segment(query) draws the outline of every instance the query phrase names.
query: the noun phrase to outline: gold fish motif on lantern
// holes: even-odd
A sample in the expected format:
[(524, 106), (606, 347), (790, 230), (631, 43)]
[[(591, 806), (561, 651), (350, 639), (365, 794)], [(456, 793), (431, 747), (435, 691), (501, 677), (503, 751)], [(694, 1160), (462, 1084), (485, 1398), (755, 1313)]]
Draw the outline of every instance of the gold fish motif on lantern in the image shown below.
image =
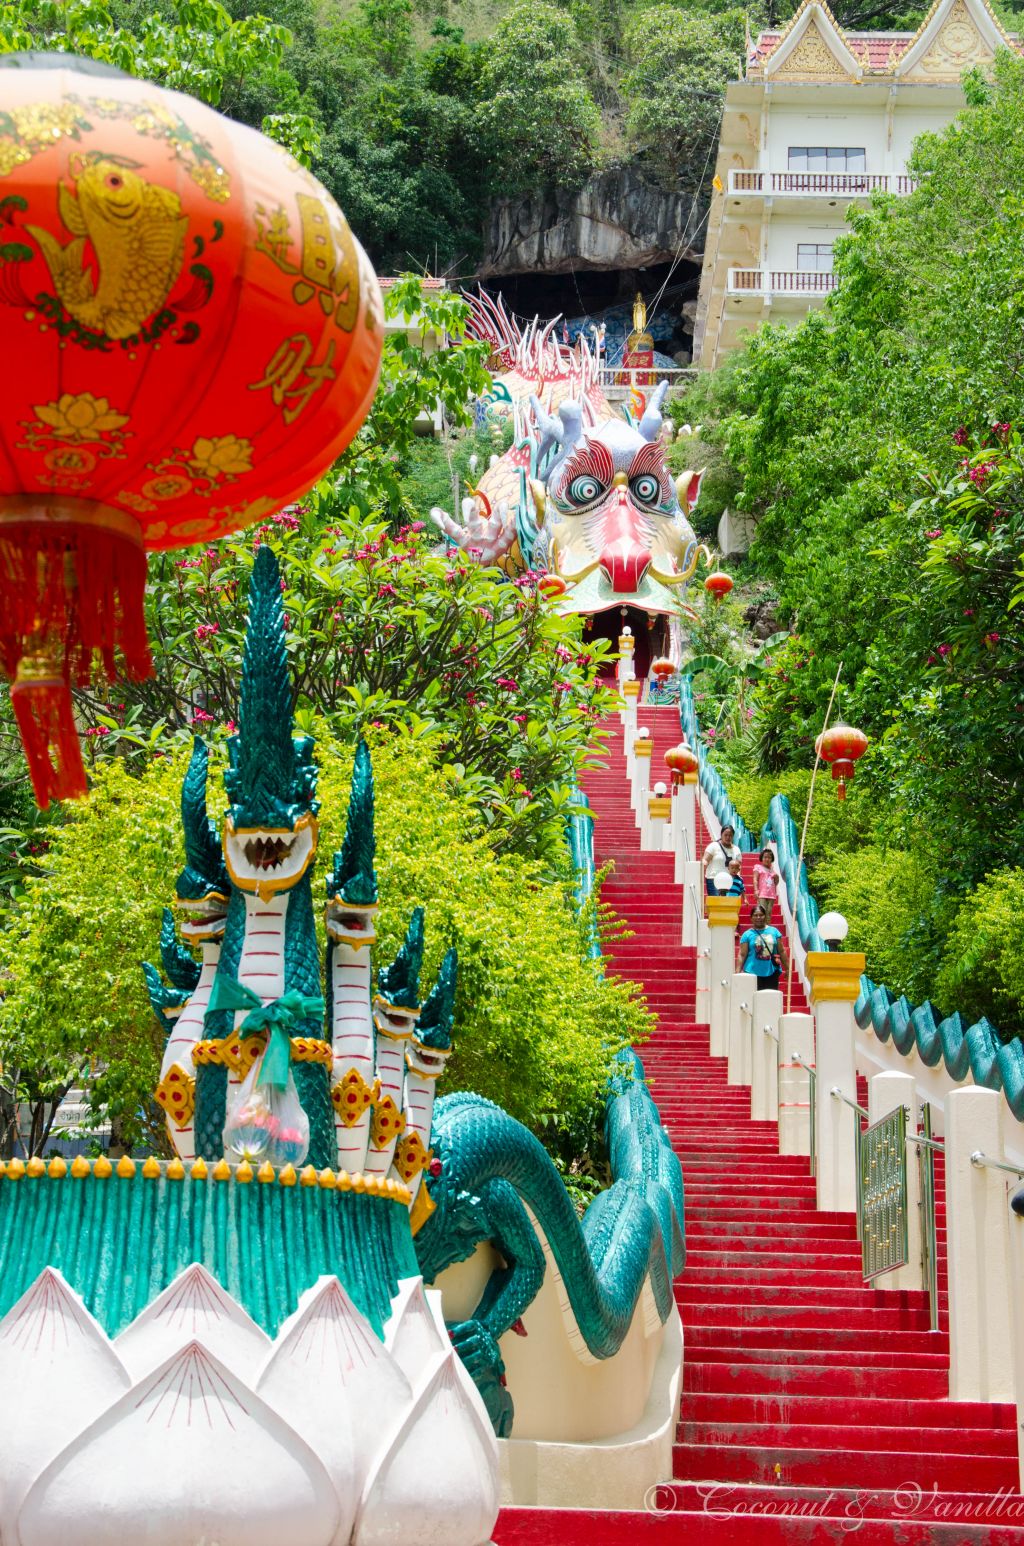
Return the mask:
[[(71, 318), (118, 341), (132, 336), (163, 306), (178, 277), (182, 265), (187, 224), (177, 194), (149, 182), (119, 158), (73, 156), (71, 162), (74, 192), (62, 184), (58, 193), (59, 214), (73, 240), (63, 247), (51, 232), (37, 226), (27, 226), (49, 268), (58, 297)], [(95, 253), (98, 275), (82, 265), (87, 240)]]

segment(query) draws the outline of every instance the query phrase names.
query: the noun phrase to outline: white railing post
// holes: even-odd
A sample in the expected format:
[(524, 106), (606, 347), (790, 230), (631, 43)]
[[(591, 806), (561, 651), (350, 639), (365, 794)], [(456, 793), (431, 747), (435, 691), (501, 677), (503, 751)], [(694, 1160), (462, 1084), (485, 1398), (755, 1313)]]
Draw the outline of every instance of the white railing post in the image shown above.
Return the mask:
[[(883, 1274), (874, 1281), (877, 1290), (920, 1290), (925, 1288), (921, 1250), (922, 1242), (920, 1196), (920, 1173), (916, 1145), (908, 1141), (906, 1148), (906, 1193), (908, 1260), (905, 1266)], [(868, 1082), (869, 1123), (873, 1124), (901, 1106), (907, 1110), (907, 1137), (917, 1134), (917, 1105), (916, 1082), (912, 1074), (894, 1071), (873, 1075)]]
[(705, 903), (710, 934), (710, 1000), (709, 1013), (710, 1035), (710, 1052), (712, 1056), (723, 1057), (727, 1054), (729, 1002), (729, 981), (735, 970), (735, 939), (741, 900), (739, 896), (706, 896)]
[(814, 1024), (812, 1015), (801, 1013), (781, 1014), (779, 1024), (780, 1045), (778, 1118), (779, 1122), (779, 1154), (809, 1155), (811, 1151), (810, 1138), (810, 1074), (802, 1064), (814, 1067)]
[(653, 746), (649, 731), (641, 727), (638, 731), (633, 743), (633, 762), (634, 772), (631, 791), (631, 805), (635, 815), (636, 825), (642, 832), (644, 825), (644, 815), (646, 811), (646, 804), (650, 791), (651, 762)]
[(1014, 1362), (1013, 1381), (1016, 1394), (1018, 1449), (1018, 1487), (1024, 1493), (1024, 1295), (1019, 1290), (1024, 1280), (1024, 1218), (1013, 1212), (1009, 1220), (1010, 1271), (1011, 1280), (1018, 1290), (1011, 1295), (1012, 1338)]
[(748, 1025), (753, 1012), (753, 1000), (756, 984), (752, 974), (735, 971), (730, 980), (728, 1045), (727, 1050), (728, 1062), (727, 1081), (729, 1085), (744, 1085), (750, 1082), (749, 1060), (744, 1054), (749, 1042)]
[(672, 803), (671, 799), (664, 791), (664, 785), (658, 784), (647, 799), (647, 843), (641, 842), (641, 847), (653, 852), (662, 852), (669, 848), (669, 825), (671, 817)]
[(779, 990), (756, 991), (756, 978), (754, 981), (751, 1051), (751, 1121), (776, 1121), (778, 1114), (778, 1023), (783, 1007), (783, 996)]
[(695, 1019), (697, 1023), (708, 1023), (710, 1019), (709, 999), (710, 985), (710, 946), (711, 938), (709, 925), (706, 918), (701, 917), (698, 922)]
[(619, 658), (616, 665), (616, 673), (618, 686), (621, 691), (626, 681), (634, 678), (634, 650), (635, 642), (630, 629), (626, 628), (618, 639)]
[(853, 1005), (860, 993), (860, 978), (866, 965), (863, 954), (848, 952), (808, 952), (806, 959), (815, 1021), (816, 1091), (817, 1207), (821, 1211), (855, 1212), (856, 1208), (855, 1124), (858, 1119), (849, 1102), (857, 1099)]
[(950, 1400), (1002, 1402), (1014, 1399), (1012, 1360), (1008, 1355), (1012, 1333), (1011, 1301), (1021, 1286), (1010, 1277), (1007, 1175), (1001, 1170), (976, 1163), (975, 1157), (1001, 1158), (1001, 1106), (1005, 1098), (1002, 1093), (981, 1088), (962, 1088), (951, 1091), (946, 1108), (945, 1154), (950, 1330)]
[(634, 678), (629, 678), (622, 683), (622, 707), (620, 713), (624, 739), (624, 748), (627, 764), (627, 775), (632, 778), (632, 747), (636, 736), (638, 701), (641, 684)]
[(683, 904), (682, 943), (683, 947), (695, 947), (698, 943), (699, 926), (703, 916), (704, 882), (702, 867), (698, 861), (694, 860), (683, 864)]
[(683, 866), (690, 860), (697, 859), (696, 848), (696, 793), (698, 776), (695, 772), (683, 774), (681, 781), (675, 784), (673, 797), (675, 830), (678, 836), (675, 852), (674, 882), (678, 883), (683, 877)]

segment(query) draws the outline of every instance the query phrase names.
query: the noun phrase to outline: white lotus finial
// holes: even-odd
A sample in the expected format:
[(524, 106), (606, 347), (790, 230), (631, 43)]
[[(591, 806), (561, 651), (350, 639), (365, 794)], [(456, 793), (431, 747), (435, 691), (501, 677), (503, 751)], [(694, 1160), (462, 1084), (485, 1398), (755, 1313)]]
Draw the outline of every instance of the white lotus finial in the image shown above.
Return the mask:
[(15, 1519), (25, 1494), (36, 1475), (82, 1427), (129, 1389), (129, 1375), (104, 1331), (57, 1269), (47, 1266), (0, 1322), (0, 1391), (4, 1392), (8, 1418), (0, 1451), (0, 1542), (14, 1542)]
[(282, 1326), (256, 1384), (257, 1393), (287, 1419), (319, 1455), (334, 1483), (341, 1507), (335, 1546), (349, 1546), (356, 1506), (384, 1434), (394, 1428), (413, 1403), (409, 1381), (336, 1278), (324, 1277), (301, 1297), (298, 1309)]
[(201, 1540), (228, 1546), (326, 1546), (334, 1539), (340, 1509), (333, 1485), (317, 1455), (288, 1424), (198, 1343), (192, 1342), (117, 1401), (64, 1448), (29, 1489), (18, 1520), (20, 1546), (118, 1546), (136, 1541), (151, 1546), (197, 1546)]
[(457, 1355), (451, 1350), (437, 1358), (424, 1376), (413, 1405), (396, 1432), (389, 1436), (380, 1459), (370, 1474), (360, 1505), (352, 1546), (397, 1546), (413, 1540), (417, 1546), (486, 1546), (499, 1510), (498, 1459), (496, 1437), (464, 1393), (456, 1368)]
[(175, 1278), (115, 1340), (114, 1346), (135, 1381), (140, 1379), (175, 1352), (195, 1340), (250, 1384), (272, 1345), (268, 1336), (200, 1263), (193, 1263)]

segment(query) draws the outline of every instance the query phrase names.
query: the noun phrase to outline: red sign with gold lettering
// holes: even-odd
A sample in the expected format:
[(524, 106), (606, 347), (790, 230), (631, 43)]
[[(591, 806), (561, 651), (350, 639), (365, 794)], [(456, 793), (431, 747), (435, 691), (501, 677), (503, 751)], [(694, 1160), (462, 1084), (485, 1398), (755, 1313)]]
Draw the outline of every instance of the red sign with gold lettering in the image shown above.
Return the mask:
[(9, 678), (39, 800), (85, 790), (66, 684), (86, 680), (96, 661), (139, 677), (150, 669), (142, 609), (146, 550), (174, 548), (227, 535), (271, 513), (307, 490), (348, 444), (370, 408), (379, 370), (384, 318), (375, 275), (337, 206), (314, 178), (277, 145), (192, 99), (70, 57), (63, 68), (17, 55), (0, 59), (0, 322), (4, 364), (0, 387), (0, 665)]

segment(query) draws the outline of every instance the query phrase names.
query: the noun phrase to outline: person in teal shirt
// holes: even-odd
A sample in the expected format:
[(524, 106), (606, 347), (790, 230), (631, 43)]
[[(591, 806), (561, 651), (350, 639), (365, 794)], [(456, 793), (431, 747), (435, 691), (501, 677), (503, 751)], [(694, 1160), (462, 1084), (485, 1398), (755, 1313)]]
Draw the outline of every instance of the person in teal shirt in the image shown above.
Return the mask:
[(750, 926), (739, 939), (739, 970), (757, 977), (756, 986), (757, 991), (775, 989), (779, 987), (781, 971), (787, 968), (788, 962), (784, 940), (780, 931), (768, 924), (764, 909), (757, 905), (752, 915)]

